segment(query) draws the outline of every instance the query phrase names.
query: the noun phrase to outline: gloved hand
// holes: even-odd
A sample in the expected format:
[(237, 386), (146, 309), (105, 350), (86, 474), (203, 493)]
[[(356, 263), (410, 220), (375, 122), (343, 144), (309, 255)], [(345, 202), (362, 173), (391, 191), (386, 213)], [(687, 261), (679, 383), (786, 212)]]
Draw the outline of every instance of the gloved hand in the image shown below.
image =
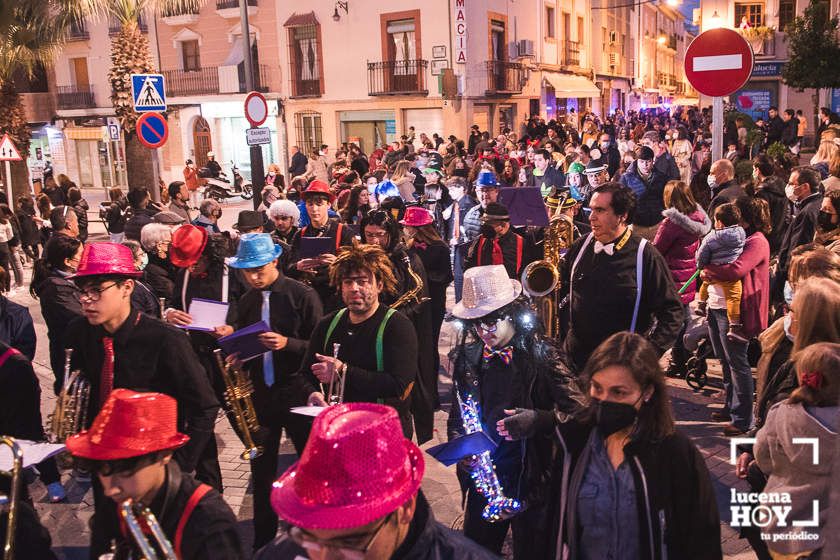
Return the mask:
[(553, 423), (553, 413), (550, 411), (517, 408), (513, 410), (507, 409), (503, 412), (509, 416), (497, 422), (497, 430), (499, 435), (510, 441), (528, 438), (533, 436)]

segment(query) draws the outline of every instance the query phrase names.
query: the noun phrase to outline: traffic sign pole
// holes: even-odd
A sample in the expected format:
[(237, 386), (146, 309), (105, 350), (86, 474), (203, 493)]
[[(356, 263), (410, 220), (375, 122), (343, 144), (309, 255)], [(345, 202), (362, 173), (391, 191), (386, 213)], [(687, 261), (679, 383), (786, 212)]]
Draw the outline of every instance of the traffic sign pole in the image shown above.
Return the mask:
[(713, 162), (723, 158), (723, 109), (724, 101), (723, 97), (718, 96), (713, 98), (712, 115), (712, 149), (711, 154)]
[(6, 193), (8, 202), (13, 200), (12, 178), (10, 162), (11, 161), (7, 160), (5, 161), (6, 185)]

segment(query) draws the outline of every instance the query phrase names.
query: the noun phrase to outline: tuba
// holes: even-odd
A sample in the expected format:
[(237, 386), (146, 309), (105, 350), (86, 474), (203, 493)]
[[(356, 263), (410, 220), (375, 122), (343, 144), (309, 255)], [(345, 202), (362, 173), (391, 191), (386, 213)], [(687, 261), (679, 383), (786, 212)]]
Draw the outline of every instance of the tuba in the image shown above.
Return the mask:
[(175, 550), (163, 531), (154, 514), (144, 505), (135, 503), (129, 498), (120, 504), (119, 513), (135, 543), (140, 550), (144, 560), (158, 560), (160, 557), (154, 547), (145, 536), (140, 519), (141, 517), (163, 555), (163, 560), (178, 560)]
[(221, 372), (225, 385), (224, 397), (230, 413), (234, 416), (238, 429), (246, 448), (240, 455), (241, 459), (252, 460), (263, 454), (263, 447), (256, 445), (253, 439), (253, 435), (260, 427), (251, 397), (254, 391), (252, 382), (241, 370), (226, 364), (223, 358), (221, 349), (214, 349), (214, 355)]
[(49, 417), (49, 431), (53, 442), (63, 442), (70, 436), (75, 434), (84, 428), (87, 422), (88, 407), (91, 388), (90, 382), (82, 376), (79, 370), (71, 372), (71, 361), (73, 349), (67, 348), (65, 352), (65, 363), (62, 388), (58, 396), (54, 411)]
[(521, 279), (523, 290), (529, 297), (535, 310), (543, 325), (545, 335), (551, 338), (557, 338), (560, 333), (558, 310), (559, 303), (558, 298), (560, 274), (559, 265), (562, 258), (561, 253), (569, 248), (574, 240), (574, 231), (573, 224), (563, 215), (554, 217), (545, 231), (543, 242), (543, 259), (528, 264), (522, 272)]
[(11, 488), (8, 495), (0, 494), (0, 512), (7, 512), (6, 534), (3, 551), (3, 560), (13, 560), (17, 517), (17, 510), (20, 498), (20, 491), (23, 462), (23, 453), (13, 438), (6, 436), (0, 436), (0, 446), (8, 446), (12, 454), (13, 463), (11, 471), (0, 471), (0, 474), (11, 477)]

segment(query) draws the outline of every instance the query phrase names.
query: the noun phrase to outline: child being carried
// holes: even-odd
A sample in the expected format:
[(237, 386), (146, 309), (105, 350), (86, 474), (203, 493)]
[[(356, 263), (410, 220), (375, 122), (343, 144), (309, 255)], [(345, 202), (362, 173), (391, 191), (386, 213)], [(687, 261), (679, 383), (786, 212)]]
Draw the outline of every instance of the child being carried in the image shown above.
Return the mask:
[[(733, 263), (743, 252), (747, 232), (739, 225), (741, 218), (740, 211), (734, 203), (726, 203), (716, 208), (714, 215), (714, 228), (702, 241), (696, 256), (697, 266), (701, 269), (709, 264), (722, 265)], [(744, 333), (740, 315), (740, 309), (742, 294), (742, 284), (741, 280), (726, 282), (703, 282), (699, 291), (698, 313), (705, 314), (707, 305), (716, 309), (726, 308), (729, 325), (727, 337), (732, 342), (748, 343), (749, 339)]]

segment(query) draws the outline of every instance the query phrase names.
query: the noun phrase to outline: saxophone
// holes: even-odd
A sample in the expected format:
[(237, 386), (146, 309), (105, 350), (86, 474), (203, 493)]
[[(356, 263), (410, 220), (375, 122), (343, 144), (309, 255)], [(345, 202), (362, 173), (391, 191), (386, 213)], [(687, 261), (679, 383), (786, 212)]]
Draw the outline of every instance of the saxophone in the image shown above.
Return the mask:
[(405, 265), (408, 273), (412, 280), (414, 287), (401, 295), (390, 307), (394, 309), (398, 309), (403, 306), (407, 305), (408, 303), (413, 302), (419, 305), (429, 300), (429, 298), (421, 296), (424, 284), (421, 278), (413, 269), (410, 262), (410, 258), (407, 252), (403, 251), (401, 258)]
[(557, 338), (560, 333), (559, 316), (557, 312), (559, 304), (558, 298), (560, 274), (559, 267), (562, 257), (561, 253), (569, 248), (574, 240), (574, 228), (570, 219), (563, 215), (554, 217), (545, 231), (543, 242), (543, 259), (528, 264), (522, 272), (521, 279), (523, 290), (531, 299), (533, 307), (543, 324), (545, 335), (550, 338)]
[(86, 426), (91, 386), (89, 381), (81, 375), (79, 370), (71, 372), (71, 361), (73, 349), (65, 349), (65, 361), (62, 388), (58, 396), (54, 411), (49, 417), (49, 431), (53, 442), (64, 442), (68, 437), (77, 433)]
[[(482, 517), (489, 522), (493, 522), (509, 518), (517, 514), (522, 509), (522, 504), (516, 499), (506, 497), (497, 476), (489, 451), (485, 451), (474, 457), (474, 466), (470, 473), (472, 479), (478, 492), (484, 496), (488, 502), (482, 513)], [(479, 406), (471, 394), (462, 399), (456, 383), (455, 391), (461, 413), (462, 422), (466, 434), (472, 434), (483, 430), (480, 419)]]

